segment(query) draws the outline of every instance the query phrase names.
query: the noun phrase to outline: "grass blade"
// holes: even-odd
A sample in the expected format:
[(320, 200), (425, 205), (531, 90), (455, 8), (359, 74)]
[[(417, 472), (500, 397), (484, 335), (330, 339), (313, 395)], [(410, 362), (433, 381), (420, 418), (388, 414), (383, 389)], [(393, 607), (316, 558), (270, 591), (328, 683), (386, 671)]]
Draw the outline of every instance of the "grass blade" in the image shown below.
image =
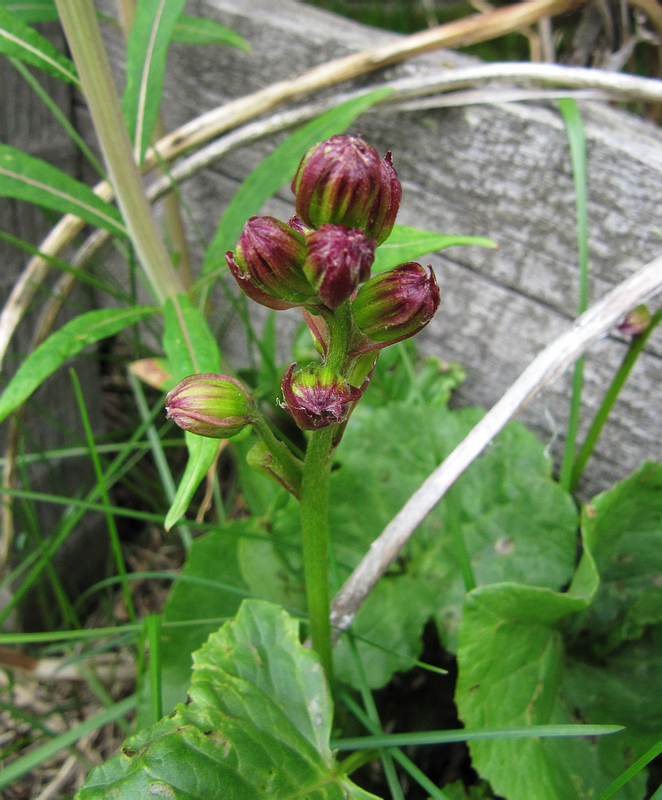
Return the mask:
[(61, 214), (70, 213), (98, 227), (108, 230), (113, 233), (125, 236), (127, 232), (117, 209), (97, 196), (89, 187), (42, 160), (28, 155), (20, 150), (7, 145), (0, 145), (0, 195), (23, 200), (52, 209)]
[(48, 40), (4, 7), (0, 7), (0, 52), (25, 62), (40, 69), (57, 78), (76, 85), (79, 83), (75, 67), (71, 60), (58, 51)]
[(0, 0), (0, 7), (4, 9), (23, 22), (27, 24), (31, 24), (56, 20), (58, 19), (58, 14), (53, 0)]
[(249, 52), (251, 47), (244, 38), (232, 30), (211, 19), (194, 17), (182, 13), (178, 19), (172, 35), (172, 40), (182, 43), (197, 44), (228, 45)]
[(123, 101), (123, 111), (134, 147), (135, 162), (141, 163), (147, 148), (150, 144), (160, 105), (168, 49), (176, 23), (185, 4), (185, 0), (139, 0), (127, 44), (126, 72), (127, 80)]
[(152, 314), (155, 310), (150, 307), (141, 306), (128, 309), (105, 309), (87, 312), (66, 323), (62, 328), (53, 334), (29, 355), (21, 365), (0, 397), (0, 422), (25, 401), (47, 377), (54, 373), (65, 361), (74, 356), (89, 345), (113, 335)]
[(372, 269), (373, 273), (394, 267), (405, 262), (414, 260), (427, 254), (458, 245), (474, 245), (490, 248), (497, 248), (497, 244), (491, 240), (483, 237), (440, 234), (407, 226), (395, 225), (389, 237), (384, 244), (377, 249), (374, 263)]

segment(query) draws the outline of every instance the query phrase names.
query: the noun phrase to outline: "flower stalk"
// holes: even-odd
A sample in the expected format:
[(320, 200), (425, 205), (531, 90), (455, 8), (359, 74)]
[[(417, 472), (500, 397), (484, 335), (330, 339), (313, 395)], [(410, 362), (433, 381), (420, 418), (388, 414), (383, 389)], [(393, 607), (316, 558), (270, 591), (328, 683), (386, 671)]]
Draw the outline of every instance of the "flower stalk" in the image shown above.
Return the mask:
[(173, 266), (156, 226), (133, 155), (132, 149), (100, 31), (93, 0), (55, 0), (73, 59), (76, 65), (95, 129), (119, 204), (139, 260), (157, 299), (163, 304), (167, 298), (183, 292), (183, 285)]

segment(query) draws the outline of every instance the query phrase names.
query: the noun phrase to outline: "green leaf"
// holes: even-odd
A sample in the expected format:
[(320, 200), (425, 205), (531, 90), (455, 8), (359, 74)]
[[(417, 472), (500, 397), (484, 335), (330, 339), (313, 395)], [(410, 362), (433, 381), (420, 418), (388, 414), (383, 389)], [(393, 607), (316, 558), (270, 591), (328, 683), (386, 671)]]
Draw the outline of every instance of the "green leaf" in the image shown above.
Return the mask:
[(456, 245), (474, 245), (489, 248), (497, 248), (497, 244), (491, 240), (483, 237), (440, 234), (405, 226), (395, 225), (387, 241), (377, 249), (372, 272), (382, 271), (431, 253)]
[[(179, 627), (164, 626), (161, 652), (162, 674), (162, 698), (164, 711), (168, 712), (179, 702), (184, 701), (191, 678), (192, 653), (200, 647), (211, 633), (218, 628), (218, 623), (208, 621), (234, 617), (242, 599), (250, 593), (240, 574), (236, 553), (238, 540), (245, 535), (256, 535), (258, 529), (252, 519), (232, 521), (216, 530), (193, 541), (180, 575), (174, 584), (163, 611), (164, 623), (188, 623)], [(218, 563), (224, 564), (219, 575)]]
[(155, 308), (139, 306), (127, 309), (104, 309), (87, 312), (70, 321), (46, 340), (29, 355), (16, 372), (0, 397), (0, 422), (4, 419), (30, 396), (46, 378), (52, 374), (67, 360), (76, 355), (89, 345), (114, 335), (120, 331), (154, 313)]
[(0, 6), (26, 24), (31, 24), (49, 21), (57, 20), (59, 16), (53, 0), (0, 0)]
[(223, 626), (194, 657), (194, 673), (188, 704), (178, 706), (173, 715), (126, 742), (120, 755), (94, 770), (76, 796), (77, 800), (95, 800), (112, 796), (116, 800), (132, 800), (138, 797), (167, 797), (173, 800), (205, 800), (216, 797), (226, 800), (252, 800), (261, 796), (276, 800), (313, 800), (368, 800), (373, 797), (348, 780), (335, 762), (329, 743), (333, 709), (323, 673), (315, 655), (299, 643), (297, 622), (272, 604), (252, 600), (244, 602), (235, 620)]
[(70, 213), (96, 226), (124, 236), (127, 232), (117, 209), (97, 196), (89, 187), (49, 164), (8, 145), (0, 145), (0, 195), (23, 200), (53, 209), (60, 214)]
[[(511, 584), (501, 584), (477, 589), (468, 595), (465, 606), (458, 653), (459, 674), (455, 699), (465, 727), (479, 729), (498, 726), (557, 724), (599, 721), (587, 717), (580, 705), (581, 718), (575, 718), (575, 703), (569, 702), (563, 691), (564, 672), (566, 659), (562, 633), (559, 628), (565, 618), (580, 611), (586, 604), (584, 600), (544, 589)], [(489, 780), (495, 792), (512, 800), (566, 800), (571, 797), (586, 800), (595, 796), (597, 788), (607, 784), (627, 766), (631, 756), (625, 734), (619, 733), (613, 736), (589, 740), (544, 739), (475, 741), (470, 746), (474, 766), (481, 776)], [(632, 781), (622, 796), (623, 800), (640, 800), (642, 793), (641, 781)], [(621, 723), (620, 719), (609, 719), (609, 723)]]
[(178, 19), (172, 35), (172, 40), (182, 43), (195, 44), (228, 45), (249, 52), (251, 47), (244, 38), (232, 30), (217, 22), (206, 18), (192, 17), (182, 13)]
[(301, 159), (307, 150), (316, 143), (336, 134), (341, 133), (365, 110), (389, 94), (391, 89), (383, 89), (370, 92), (340, 105), (308, 123), (291, 135), (274, 150), (244, 181), (233, 197), (221, 219), (213, 240), (207, 251), (203, 265), (203, 275), (225, 263), (224, 253), (234, 247), (248, 218), (259, 213), (263, 204), (283, 186), (292, 180)]
[(594, 639), (601, 639), (603, 646), (615, 646), (623, 639), (640, 637), (645, 626), (662, 621), (662, 610), (660, 578), (662, 574), (662, 464), (648, 462), (631, 476), (595, 498), (582, 511), (582, 527), (585, 541), (593, 556), (600, 576), (600, 588), (584, 623)]
[[(201, 312), (192, 306), (187, 296), (181, 295), (167, 300), (164, 310), (164, 330), (163, 345), (175, 382), (193, 373), (220, 373), (220, 351)], [(189, 453), (187, 465), (164, 523), (166, 530), (170, 529), (185, 513), (195, 492), (211, 466), (218, 452), (220, 440), (206, 438), (187, 433), (185, 437)]]
[(6, 7), (0, 7), (0, 52), (34, 66), (59, 79), (77, 85), (79, 82), (73, 62), (58, 51), (46, 38), (30, 27), (16, 15), (12, 14)]
[(186, 0), (139, 0), (127, 44), (126, 75), (126, 86), (123, 98), (123, 110), (134, 148), (137, 163), (141, 163), (146, 150), (150, 144), (160, 105), (168, 48), (176, 25)]

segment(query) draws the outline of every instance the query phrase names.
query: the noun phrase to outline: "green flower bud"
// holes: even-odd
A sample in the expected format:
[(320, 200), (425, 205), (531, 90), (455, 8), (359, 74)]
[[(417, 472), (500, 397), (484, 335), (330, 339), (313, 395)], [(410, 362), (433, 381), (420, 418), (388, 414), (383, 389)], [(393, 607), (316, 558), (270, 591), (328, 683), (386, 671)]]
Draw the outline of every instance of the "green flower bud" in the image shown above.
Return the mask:
[(419, 263), (409, 262), (374, 276), (360, 288), (352, 305), (354, 320), (361, 333), (374, 343), (360, 346), (355, 353), (386, 346), (415, 335), (432, 319), (440, 303), (440, 293), (432, 268), (428, 273)]
[(374, 148), (357, 136), (337, 135), (313, 147), (303, 157), (291, 188), (296, 196), (296, 213), (305, 225), (316, 229), (326, 224), (344, 225), (350, 228), (360, 228), (379, 245), (387, 238), (393, 227), (401, 199), (401, 187), (389, 153), (383, 160)]
[(226, 260), (233, 276), (244, 293), (253, 300), (267, 307), (279, 310), (319, 302), (314, 290), (309, 283), (303, 271), (306, 254), (305, 238), (303, 234), (273, 217), (251, 217), (247, 222), (234, 252), (226, 252)]
[(167, 417), (173, 420), (180, 428), (201, 436), (222, 439), (229, 438), (238, 433), (251, 422), (254, 403), (248, 392), (240, 382), (227, 376), (215, 374), (196, 374), (184, 378), (166, 395), (166, 405)]
[(641, 304), (627, 314), (623, 321), (618, 326), (618, 330), (622, 333), (628, 335), (638, 335), (642, 333), (647, 329), (651, 322), (651, 315), (646, 305)]
[(313, 430), (344, 422), (347, 418), (354, 404), (361, 396), (361, 391), (351, 385), (343, 378), (327, 367), (313, 366), (294, 372), (296, 364), (292, 364), (284, 376), (282, 383), (284, 402), (283, 406), (302, 430)]

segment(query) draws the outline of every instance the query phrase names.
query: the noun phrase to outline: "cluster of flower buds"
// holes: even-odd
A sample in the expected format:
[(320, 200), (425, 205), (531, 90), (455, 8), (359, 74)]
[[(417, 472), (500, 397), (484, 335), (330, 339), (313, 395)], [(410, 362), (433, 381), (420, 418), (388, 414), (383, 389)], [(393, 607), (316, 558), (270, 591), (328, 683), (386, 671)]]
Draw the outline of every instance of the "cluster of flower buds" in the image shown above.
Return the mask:
[[(241, 290), (255, 302), (275, 310), (300, 307), (324, 360), (322, 365), (296, 370), (293, 363), (282, 381), (284, 404), (299, 427), (307, 431), (345, 422), (366, 386), (377, 356), (369, 353), (413, 335), (429, 322), (439, 306), (439, 290), (432, 270), (410, 262), (370, 277), (376, 250), (391, 234), (399, 208), (402, 189), (389, 152), (384, 158), (359, 136), (338, 135), (310, 148), (301, 161), (292, 184), (297, 214), (286, 223), (269, 216), (249, 218), (234, 250), (226, 253), (228, 267)], [(246, 390), (234, 380), (220, 376), (190, 376), (169, 394), (168, 414), (180, 426), (202, 435), (226, 438), (250, 422), (251, 408)], [(325, 364), (333, 345), (334, 312), (349, 301), (351, 331), (346, 332), (347, 352), (339, 375)], [(350, 384), (347, 377), (361, 384), (360, 388)]]

